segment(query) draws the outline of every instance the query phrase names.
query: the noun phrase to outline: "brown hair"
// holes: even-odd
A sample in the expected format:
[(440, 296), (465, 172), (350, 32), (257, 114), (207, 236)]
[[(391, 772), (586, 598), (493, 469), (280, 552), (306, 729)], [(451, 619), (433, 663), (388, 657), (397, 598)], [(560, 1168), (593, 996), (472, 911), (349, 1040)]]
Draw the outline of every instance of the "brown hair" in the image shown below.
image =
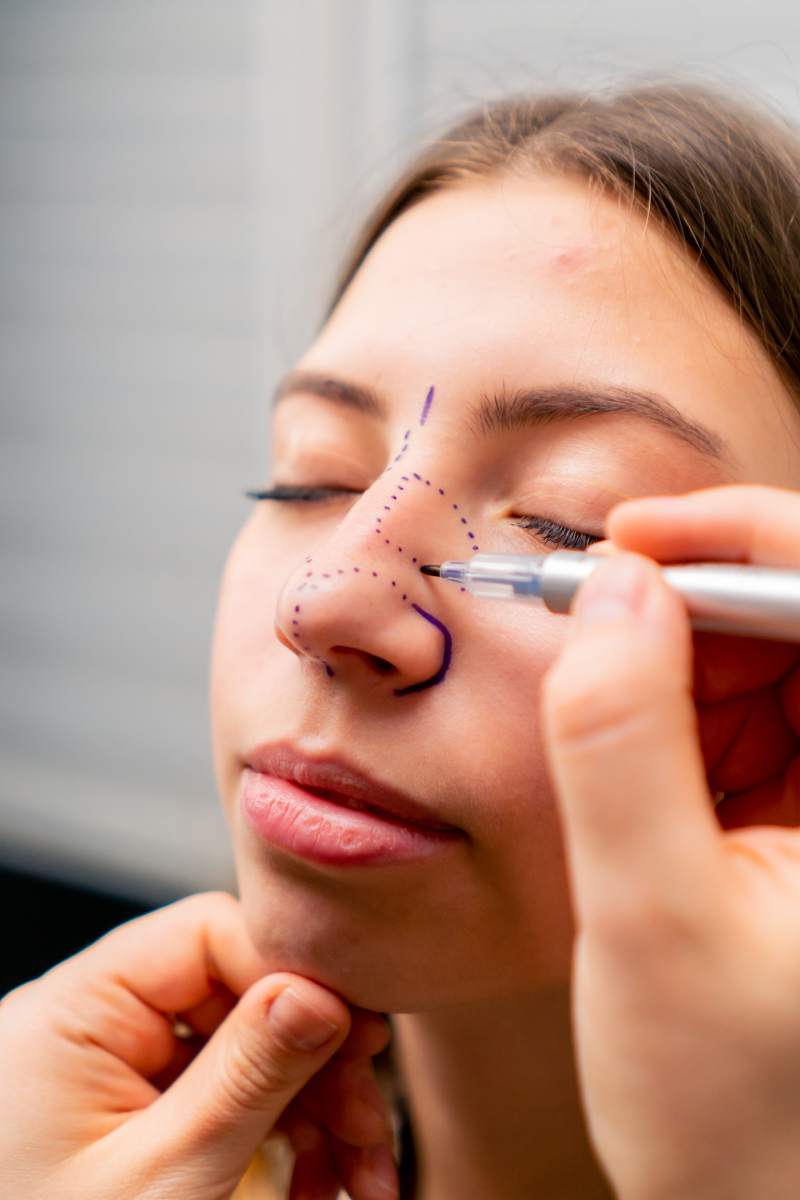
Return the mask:
[(787, 122), (751, 102), (748, 106), (723, 91), (702, 84), (675, 82), (642, 84), (603, 94), (574, 93), (514, 96), (482, 105), (425, 147), (370, 214), (341, 272), (325, 319), (329, 316), (376, 241), (399, 215), (434, 192), (520, 169), (583, 176), (594, 186), (619, 196), (660, 221), (663, 228), (677, 236), (699, 265), (715, 280), (738, 314), (754, 329), (790, 390), (800, 400), (800, 134)]

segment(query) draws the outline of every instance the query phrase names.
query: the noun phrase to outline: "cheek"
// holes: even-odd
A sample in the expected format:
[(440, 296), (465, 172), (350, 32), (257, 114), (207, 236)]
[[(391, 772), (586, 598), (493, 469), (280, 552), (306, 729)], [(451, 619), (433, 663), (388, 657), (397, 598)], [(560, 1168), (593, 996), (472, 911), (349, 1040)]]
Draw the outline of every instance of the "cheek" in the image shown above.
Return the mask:
[(263, 546), (253, 537), (250, 525), (246, 525), (233, 544), (220, 580), (211, 647), (209, 700), (215, 759), (238, 744), (242, 715), (248, 711), (247, 695), (255, 688), (253, 699), (256, 709), (263, 700), (263, 678), (259, 689), (257, 675), (263, 668), (265, 653), (288, 653), (277, 640), (274, 631), (277, 578), (273, 556), (264, 553)]
[(473, 749), (486, 774), (485, 833), (484, 843), (488, 869), (508, 881), (508, 863), (529, 863), (554, 854), (558, 845), (558, 821), (546, 765), (541, 718), (542, 681), (546, 672), (559, 653), (567, 631), (567, 619), (537, 608), (520, 605), (498, 641), (496, 631), (494, 653), (485, 655), (481, 704), (475, 714)]

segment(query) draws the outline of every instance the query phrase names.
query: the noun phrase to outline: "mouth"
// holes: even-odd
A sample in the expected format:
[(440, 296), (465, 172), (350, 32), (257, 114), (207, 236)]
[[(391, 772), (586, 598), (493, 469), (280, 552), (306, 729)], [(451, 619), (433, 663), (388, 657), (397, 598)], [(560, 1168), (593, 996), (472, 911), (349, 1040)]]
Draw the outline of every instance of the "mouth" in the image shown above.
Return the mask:
[(319, 759), (303, 754), (287, 743), (260, 745), (245, 756), (243, 763), (253, 771), (298, 785), (309, 795), (344, 809), (373, 815), (386, 822), (431, 833), (464, 833), (455, 826), (446, 822), (427, 805), (399, 789), (393, 788), (358, 770), (341, 758)]

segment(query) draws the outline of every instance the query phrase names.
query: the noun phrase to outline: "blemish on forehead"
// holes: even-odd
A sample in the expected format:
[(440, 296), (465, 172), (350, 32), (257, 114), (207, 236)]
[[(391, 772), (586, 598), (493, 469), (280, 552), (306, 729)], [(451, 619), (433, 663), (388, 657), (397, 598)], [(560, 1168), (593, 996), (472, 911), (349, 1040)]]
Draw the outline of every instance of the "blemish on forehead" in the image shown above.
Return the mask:
[(553, 272), (561, 276), (569, 276), (590, 265), (593, 257), (593, 250), (591, 246), (580, 243), (576, 244), (555, 246), (547, 252), (548, 264)]

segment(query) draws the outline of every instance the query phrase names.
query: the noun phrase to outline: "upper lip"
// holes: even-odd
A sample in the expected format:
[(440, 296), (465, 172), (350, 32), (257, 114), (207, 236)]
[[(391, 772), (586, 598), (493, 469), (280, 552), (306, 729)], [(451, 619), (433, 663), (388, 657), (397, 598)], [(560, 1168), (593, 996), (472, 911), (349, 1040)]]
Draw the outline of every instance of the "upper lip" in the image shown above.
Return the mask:
[(354, 801), (360, 807), (371, 809), (402, 821), (430, 829), (454, 831), (455, 827), (442, 821), (435, 812), (402, 791), (385, 785), (353, 767), (342, 758), (316, 758), (302, 753), (287, 743), (269, 743), (257, 747), (244, 757), (245, 764), (255, 771), (291, 781), (303, 787), (322, 789), (333, 794), (330, 798), (335, 802), (340, 797), (343, 804)]

